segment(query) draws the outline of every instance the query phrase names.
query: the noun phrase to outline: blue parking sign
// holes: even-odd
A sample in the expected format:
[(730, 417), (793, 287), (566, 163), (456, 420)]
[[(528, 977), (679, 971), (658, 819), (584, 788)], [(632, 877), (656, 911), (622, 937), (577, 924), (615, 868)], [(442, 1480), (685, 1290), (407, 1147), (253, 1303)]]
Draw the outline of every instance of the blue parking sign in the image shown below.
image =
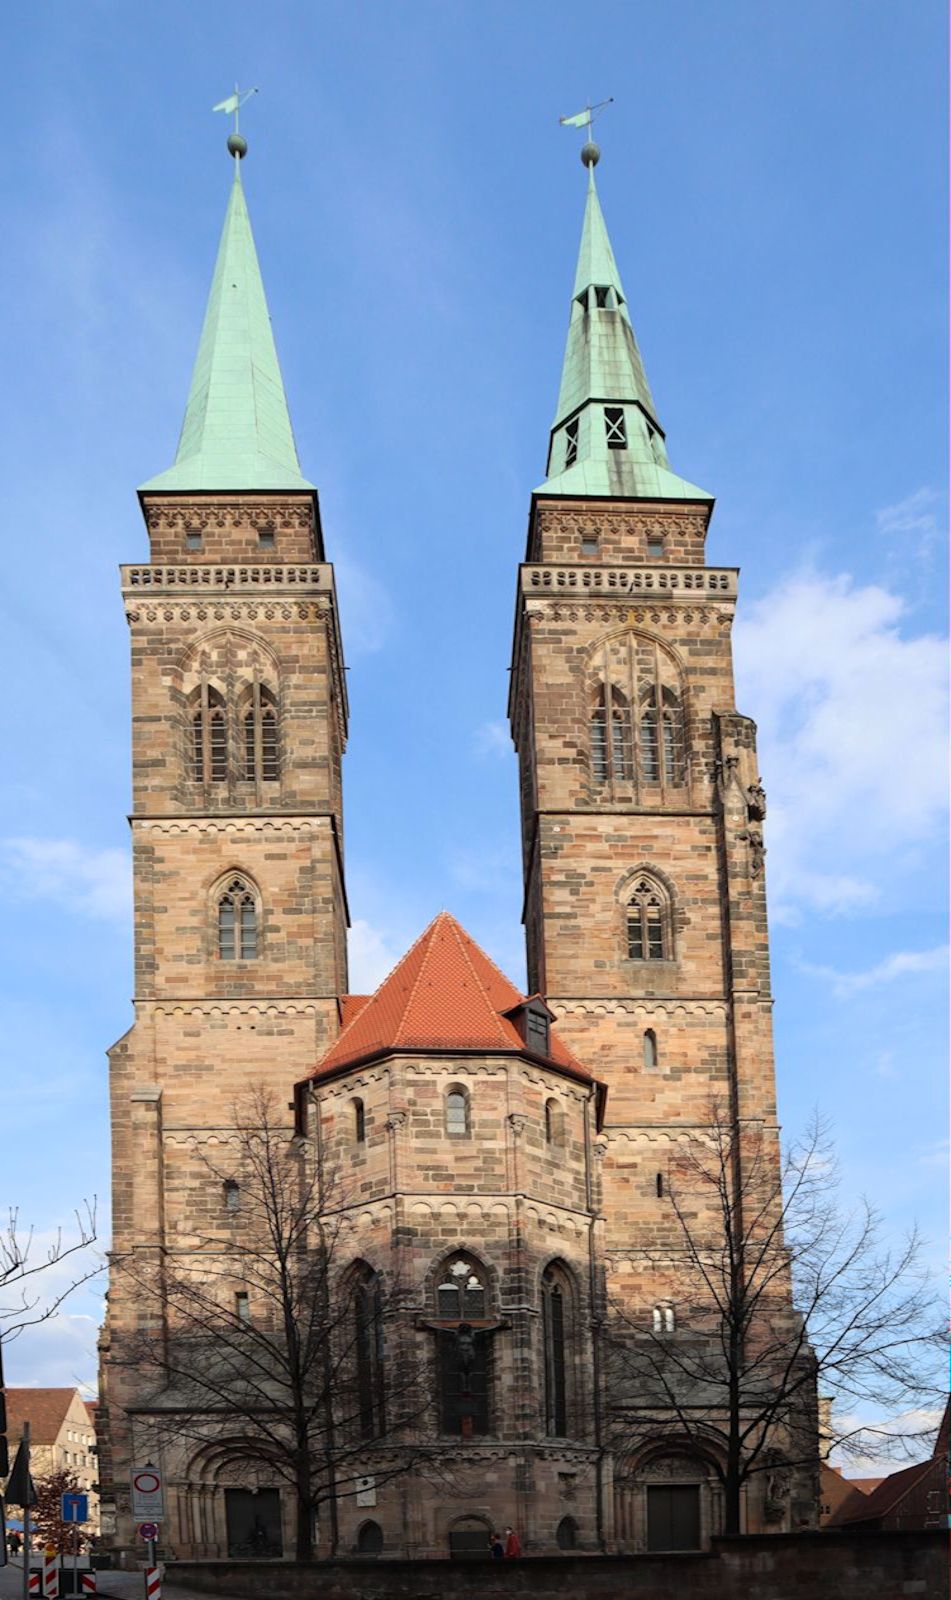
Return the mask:
[(83, 1523), (88, 1521), (88, 1496), (84, 1493), (66, 1493), (61, 1496), (61, 1517), (63, 1522), (70, 1523)]

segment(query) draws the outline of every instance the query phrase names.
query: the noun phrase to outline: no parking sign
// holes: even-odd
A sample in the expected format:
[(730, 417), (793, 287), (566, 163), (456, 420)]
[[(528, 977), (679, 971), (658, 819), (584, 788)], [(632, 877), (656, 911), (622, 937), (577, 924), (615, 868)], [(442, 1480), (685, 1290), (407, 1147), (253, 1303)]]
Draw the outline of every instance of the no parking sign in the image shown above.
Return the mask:
[(133, 1468), (131, 1476), (131, 1507), (133, 1519), (137, 1521), (158, 1522), (164, 1519), (164, 1508), (162, 1478), (159, 1469), (148, 1463), (144, 1466)]

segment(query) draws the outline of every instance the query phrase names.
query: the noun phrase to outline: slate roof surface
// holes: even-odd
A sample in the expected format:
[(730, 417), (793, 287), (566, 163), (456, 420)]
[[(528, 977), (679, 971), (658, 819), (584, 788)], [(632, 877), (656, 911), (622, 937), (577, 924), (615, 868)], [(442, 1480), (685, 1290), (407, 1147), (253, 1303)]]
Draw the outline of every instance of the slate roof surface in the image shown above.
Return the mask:
[[(483, 1050), (538, 1055), (528, 1048), (512, 1018), (506, 1015), (526, 1000), (450, 913), (440, 912), (372, 996), (360, 1005), (361, 997), (349, 996), (343, 1000), (344, 1028), (321, 1059), (312, 1076), (324, 1076), (360, 1059), (392, 1050)], [(573, 1075), (592, 1082), (592, 1076), (552, 1031), (548, 1061)]]
[(18, 1441), (22, 1437), (23, 1423), (28, 1420), (31, 1425), (31, 1443), (38, 1445), (54, 1445), (76, 1392), (76, 1387), (28, 1388), (6, 1388), (8, 1438)]

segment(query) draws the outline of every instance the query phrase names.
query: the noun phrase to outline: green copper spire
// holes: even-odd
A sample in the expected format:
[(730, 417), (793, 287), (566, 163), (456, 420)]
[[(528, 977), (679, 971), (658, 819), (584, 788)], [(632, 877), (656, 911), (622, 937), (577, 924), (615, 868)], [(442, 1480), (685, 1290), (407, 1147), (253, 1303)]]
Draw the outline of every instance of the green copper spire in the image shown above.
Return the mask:
[(174, 465), (142, 486), (145, 492), (234, 491), (313, 491), (314, 487), (301, 474), (240, 173), (240, 162), (247, 145), (235, 135), (228, 143), (234, 157), (235, 171), (181, 433)]
[(626, 298), (599, 201), (593, 170), (601, 153), (589, 139), (580, 153), (589, 173), (587, 199), (556, 418), (552, 428), (547, 479), (535, 493), (562, 496), (594, 496), (711, 501), (714, 497), (674, 473), (669, 466), (664, 437), (629, 316)]

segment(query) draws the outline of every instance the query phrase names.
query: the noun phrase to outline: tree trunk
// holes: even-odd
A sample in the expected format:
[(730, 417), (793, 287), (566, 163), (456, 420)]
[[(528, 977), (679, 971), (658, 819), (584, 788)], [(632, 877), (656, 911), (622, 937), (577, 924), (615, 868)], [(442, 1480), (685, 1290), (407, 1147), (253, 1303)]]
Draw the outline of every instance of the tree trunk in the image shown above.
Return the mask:
[(728, 1464), (727, 1472), (724, 1484), (724, 1535), (738, 1535), (742, 1532), (741, 1523), (741, 1484), (739, 1471)]
[(295, 1558), (297, 1562), (308, 1563), (314, 1560), (313, 1539), (313, 1512), (308, 1473), (302, 1476), (299, 1472), (296, 1488), (296, 1521)]

